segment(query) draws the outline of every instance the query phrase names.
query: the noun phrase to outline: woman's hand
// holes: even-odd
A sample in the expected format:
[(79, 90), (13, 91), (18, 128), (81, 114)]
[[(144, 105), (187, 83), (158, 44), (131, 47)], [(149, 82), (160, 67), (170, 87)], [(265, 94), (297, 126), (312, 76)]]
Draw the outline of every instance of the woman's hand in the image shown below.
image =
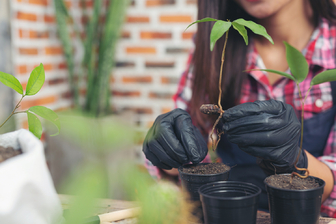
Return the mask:
[[(294, 164), (299, 152), (299, 141), (301, 124), (297, 118), (292, 107), (279, 101), (271, 100), (266, 101), (257, 101), (253, 103), (245, 103), (226, 110), (222, 118), (223, 123), (222, 128), (227, 134), (228, 139), (233, 143), (237, 144), (240, 149), (258, 158), (257, 161), (259, 165), (267, 174), (282, 173), (289, 173), (295, 170)], [(296, 167), (307, 168), (308, 165), (306, 153), (302, 150)]]
[(206, 143), (199, 131), (192, 123), (190, 116), (187, 112), (181, 109), (176, 109), (172, 111), (157, 117), (153, 125), (148, 132), (143, 144), (143, 151), (147, 159), (151, 161), (156, 166), (160, 168), (167, 169), (177, 168), (182, 165), (189, 162), (198, 163), (204, 159), (208, 151)]

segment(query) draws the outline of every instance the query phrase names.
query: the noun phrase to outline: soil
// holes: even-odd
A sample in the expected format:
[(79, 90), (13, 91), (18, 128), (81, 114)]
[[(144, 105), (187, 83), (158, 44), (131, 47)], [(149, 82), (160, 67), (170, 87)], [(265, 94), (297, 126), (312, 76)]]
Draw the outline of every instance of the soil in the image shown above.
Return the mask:
[(290, 181), (291, 175), (274, 175), (267, 178), (266, 181), (268, 184), (274, 187), (285, 189), (296, 190), (304, 190), (311, 189), (319, 187), (319, 183), (318, 183), (313, 179), (307, 178), (303, 179), (299, 177), (295, 176), (293, 179), (292, 183), (290, 183)]
[(8, 159), (17, 155), (22, 154), (22, 150), (21, 149), (17, 150), (15, 150), (11, 147), (5, 148), (1, 146), (0, 147), (0, 163)]
[(222, 163), (210, 163), (205, 165), (197, 166), (198, 165), (187, 167), (189, 168), (184, 168), (181, 170), (185, 173), (194, 174), (213, 174), (222, 173), (229, 170), (230, 168), (230, 167)]

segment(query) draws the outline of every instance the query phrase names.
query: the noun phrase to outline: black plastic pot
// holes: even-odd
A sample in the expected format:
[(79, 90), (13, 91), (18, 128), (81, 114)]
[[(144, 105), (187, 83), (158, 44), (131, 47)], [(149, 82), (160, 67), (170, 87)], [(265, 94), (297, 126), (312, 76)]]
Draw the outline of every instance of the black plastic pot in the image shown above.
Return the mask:
[[(205, 184), (220, 181), (228, 180), (230, 169), (225, 172), (216, 174), (193, 174), (185, 173), (181, 170), (184, 168), (187, 168), (191, 166), (196, 166), (193, 164), (187, 164), (189, 165), (184, 165), (179, 168), (179, 172), (182, 186), (183, 190), (189, 193), (190, 201), (191, 199), (196, 207), (194, 211), (194, 215), (198, 217), (202, 222), (203, 218), (202, 207), (200, 200), (199, 192), (198, 191), (201, 186)], [(197, 166), (202, 166), (207, 164), (209, 163), (201, 163), (196, 165)]]
[[(322, 196), (325, 183), (322, 179), (316, 178), (318, 177), (309, 176), (310, 179), (315, 179), (319, 183), (319, 187), (313, 189), (303, 190), (294, 190), (282, 189), (271, 186), (266, 182), (267, 177), (264, 182), (265, 183), (269, 201), (269, 205), (271, 220), (271, 224), (286, 224), (290, 223), (301, 224), (317, 224), (319, 219)], [(282, 174), (285, 175), (291, 175), (289, 174)]]
[(258, 205), (259, 196), (261, 192), (260, 188), (250, 183), (241, 182), (237, 181), (220, 181), (201, 186), (199, 190), (200, 198), (202, 205), (205, 224), (215, 224), (219, 223), (232, 224), (255, 224), (256, 222)]

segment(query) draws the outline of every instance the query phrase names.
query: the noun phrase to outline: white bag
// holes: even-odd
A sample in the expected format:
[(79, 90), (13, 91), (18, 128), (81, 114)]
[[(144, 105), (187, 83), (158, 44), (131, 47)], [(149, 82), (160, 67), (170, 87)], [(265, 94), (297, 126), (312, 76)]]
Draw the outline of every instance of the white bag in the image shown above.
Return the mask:
[(4, 147), (13, 147), (15, 150), (21, 148), (23, 153), (0, 163), (0, 224), (57, 224), (62, 222), (62, 209), (61, 204), (55, 189), (48, 169), (46, 163), (43, 145), (32, 133), (27, 130), (22, 129), (17, 131), (0, 135), (0, 145)]

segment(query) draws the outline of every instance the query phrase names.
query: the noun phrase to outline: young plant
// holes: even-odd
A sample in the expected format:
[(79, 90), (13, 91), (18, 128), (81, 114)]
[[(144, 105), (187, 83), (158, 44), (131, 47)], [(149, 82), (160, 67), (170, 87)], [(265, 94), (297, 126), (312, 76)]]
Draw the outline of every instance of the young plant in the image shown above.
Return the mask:
[(243, 38), (247, 46), (248, 44), (248, 37), (246, 27), (256, 34), (264, 37), (269, 40), (273, 45), (274, 43), (271, 37), (267, 34), (266, 29), (262, 26), (251, 21), (247, 21), (243, 19), (237, 19), (232, 22), (228, 21), (219, 20), (207, 17), (196, 21), (190, 24), (186, 29), (187, 29), (191, 26), (196, 23), (207, 22), (211, 22), (211, 21), (215, 22), (212, 28), (210, 35), (210, 50), (213, 51), (214, 46), (217, 40), (220, 38), (226, 33), (225, 40), (222, 52), (221, 60), (221, 64), (219, 78), (219, 88), (218, 105), (208, 104), (202, 105), (200, 109), (203, 113), (208, 114), (219, 114), (219, 116), (215, 122), (211, 131), (210, 136), (213, 146), (213, 150), (215, 150), (220, 140), (220, 138), (223, 132), (217, 134), (218, 138), (215, 144), (212, 136), (214, 132), (215, 128), (218, 123), (224, 112), (221, 105), (222, 85), (222, 74), (224, 63), (225, 55), (225, 51), (227, 43), (229, 29), (232, 27), (239, 32), (239, 33)]
[(21, 84), (14, 76), (0, 71), (0, 82), (16, 91), (23, 96), (21, 98), (18, 102), (9, 116), (0, 126), (0, 128), (9, 120), (12, 115), (20, 113), (26, 113), (28, 118), (29, 131), (31, 131), (36, 137), (40, 139), (42, 134), (42, 126), (40, 121), (36, 115), (37, 115), (53, 123), (57, 128), (58, 132), (52, 136), (59, 134), (60, 128), (60, 122), (57, 114), (52, 110), (42, 106), (35, 106), (31, 107), (27, 110), (21, 111), (16, 111), (19, 107), (24, 97), (34, 95), (39, 92), (43, 85), (45, 80), (45, 73), (44, 68), (42, 63), (31, 72), (26, 88), (25, 93)]
[(286, 42), (284, 42), (286, 49), (286, 59), (291, 72), (291, 74), (270, 69), (257, 69), (255, 70), (270, 72), (275, 73), (290, 79), (294, 81), (297, 86), (302, 107), (301, 116), (301, 130), (300, 149), (297, 157), (295, 161), (295, 168), (300, 171), (306, 171), (305, 175), (301, 175), (294, 171), (291, 176), (291, 182), (294, 176), (294, 175), (298, 176), (302, 178), (307, 178), (309, 175), (309, 171), (305, 168), (298, 168), (296, 165), (299, 159), (300, 154), (301, 154), (303, 139), (304, 112), (305, 101), (313, 85), (317, 85), (326, 82), (336, 81), (336, 69), (324, 71), (318, 74), (311, 80), (309, 89), (303, 98), (302, 94), (299, 84), (306, 79), (309, 71), (309, 67), (307, 62), (305, 58), (302, 53)]

